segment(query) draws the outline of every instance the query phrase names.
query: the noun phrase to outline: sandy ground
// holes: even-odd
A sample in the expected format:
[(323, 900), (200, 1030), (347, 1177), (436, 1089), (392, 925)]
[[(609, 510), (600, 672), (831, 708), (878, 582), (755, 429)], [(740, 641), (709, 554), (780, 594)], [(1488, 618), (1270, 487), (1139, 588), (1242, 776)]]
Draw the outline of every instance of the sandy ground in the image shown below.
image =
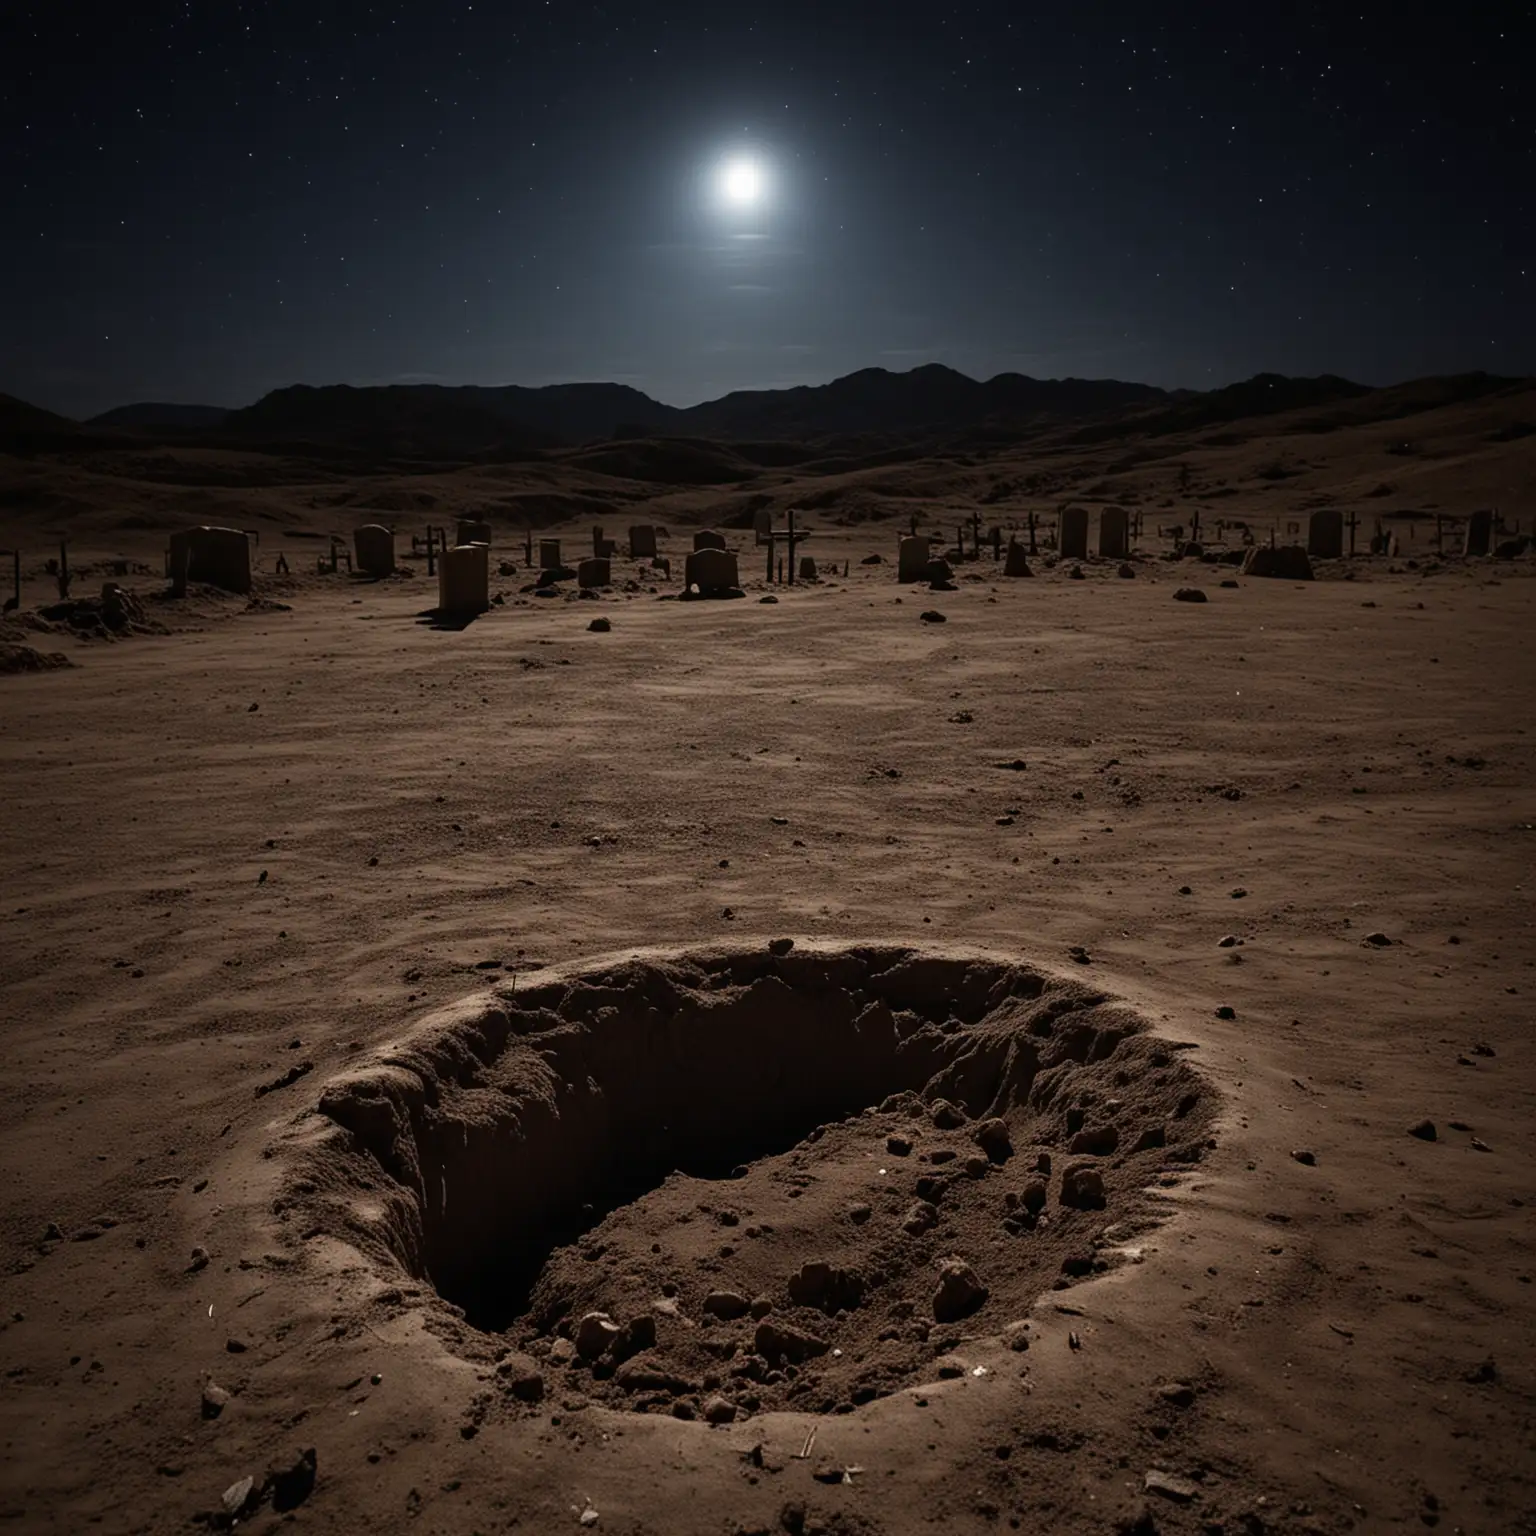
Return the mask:
[[(1358, 581), (1218, 583), (1229, 571), (1158, 563), (1004, 583), (987, 563), (949, 594), (897, 588), (891, 568), (857, 565), (886, 535), (841, 536), (853, 575), (760, 602), (673, 604), (648, 594), (503, 606), (457, 634), (425, 626), (426, 576), (374, 586), (306, 578), (281, 612), (214, 611), (199, 631), (67, 647), (77, 669), (0, 679), (3, 1237), (0, 1516), (15, 1531), (164, 1531), (215, 1521), (229, 1485), (287, 1468), (249, 1525), (320, 1530), (719, 1532), (1536, 1530), (1533, 1112), (1536, 584), (1524, 562), (1398, 572), (1361, 560)], [(721, 1427), (624, 1410), (550, 1369), (537, 1405), (512, 1398), (494, 1370), (497, 1340), (452, 1348), (423, 1289), (273, 1215), (269, 1204), (327, 1082), (487, 983), (479, 962), (574, 968), (641, 949), (754, 948), (781, 934), (803, 945), (897, 943), (1019, 960), (1115, 995), (1172, 1040), (1221, 1097), (1212, 1151), (1144, 1197), (1167, 1215), (1132, 1262), (1034, 1303), (1027, 1352), (983, 1331), (958, 1341), (963, 1368), (842, 1413), (761, 1412)], [(1211, 596), (1203, 607), (1171, 601), (1194, 578)]]

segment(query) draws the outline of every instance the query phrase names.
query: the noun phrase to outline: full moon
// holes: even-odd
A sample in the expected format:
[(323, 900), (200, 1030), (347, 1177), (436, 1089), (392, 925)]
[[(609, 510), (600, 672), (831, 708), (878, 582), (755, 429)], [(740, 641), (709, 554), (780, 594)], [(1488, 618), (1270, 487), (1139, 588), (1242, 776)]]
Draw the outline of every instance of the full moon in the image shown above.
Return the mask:
[(726, 162), (719, 174), (719, 189), (724, 199), (728, 204), (739, 207), (752, 206), (760, 201), (763, 190), (763, 173), (758, 163), (749, 159), (739, 158)]

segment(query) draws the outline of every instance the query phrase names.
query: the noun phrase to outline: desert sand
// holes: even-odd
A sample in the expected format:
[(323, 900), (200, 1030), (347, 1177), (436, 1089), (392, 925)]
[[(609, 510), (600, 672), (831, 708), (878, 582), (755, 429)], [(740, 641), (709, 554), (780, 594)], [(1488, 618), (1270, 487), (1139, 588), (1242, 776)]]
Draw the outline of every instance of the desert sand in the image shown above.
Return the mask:
[[(1031, 493), (1026, 458), (858, 470), (822, 508), (799, 471), (732, 491), (587, 480), (573, 467), (357, 472), (188, 447), (6, 460), (6, 539), (29, 550), (23, 605), (4, 638), (74, 665), (0, 677), (3, 1294), (0, 1298), (0, 1512), (9, 1531), (197, 1529), (658, 1532), (1536, 1532), (1533, 850), (1536, 846), (1536, 564), (1435, 554), (1432, 516), (1401, 517), (1399, 554), (1323, 563), (1306, 584), (1161, 555), (1201, 489), (1235, 491), (1202, 506), (1280, 536), (1317, 493), (1388, 510), (1531, 514), (1531, 444), (1462, 407), (1413, 428), (1423, 459), (1385, 459), (1392, 430), (1208, 446), (1116, 471), (1123, 444), (1082, 452)], [(1112, 561), (957, 564), (953, 591), (896, 583), (896, 539), (915, 510), (926, 532), (980, 515), (1011, 527), (1103, 482), (1146, 511), (1131, 580)], [(505, 495), (556, 497), (495, 521), (489, 613), (445, 628), (411, 534)], [(641, 519), (662, 524), (672, 576), (620, 556), (597, 598), (525, 593), (524, 529), (558, 533), (572, 553)], [(255, 595), (162, 596), (164, 534), (193, 520), (262, 527)], [(40, 560), (66, 525), (79, 596), (114, 578), (138, 593), (143, 619), (117, 638), (79, 638), (34, 616), (54, 598)], [(820, 580), (769, 588), (740, 513), (752, 493), (806, 508)], [(377, 582), (317, 570), (325, 534), (379, 518), (391, 503), (404, 572)], [(692, 529), (716, 525), (741, 554), (744, 599), (675, 602)], [(1308, 464), (1301, 489), (1269, 473), (1281, 448)]]

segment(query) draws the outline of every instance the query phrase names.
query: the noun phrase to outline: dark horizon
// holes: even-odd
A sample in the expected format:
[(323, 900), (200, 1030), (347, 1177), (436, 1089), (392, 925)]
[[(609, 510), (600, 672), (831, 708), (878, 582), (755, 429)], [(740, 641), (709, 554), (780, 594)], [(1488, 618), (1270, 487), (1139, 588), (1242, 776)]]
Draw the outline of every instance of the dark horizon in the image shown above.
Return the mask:
[[(363, 383), (335, 380), (320, 384), (297, 380), (237, 405), (198, 400), (140, 399), (124, 400), (86, 416), (71, 417), (40, 400), (27, 398), (0, 386), (0, 393), (85, 424), (118, 411), (154, 407), (178, 410), (209, 410), (231, 414), (245, 409), (271, 394), (299, 388), (318, 390), (341, 388), (361, 390), (379, 388), (504, 389), (607, 388), (620, 381), (593, 378), (558, 380), (536, 386), (507, 381), (484, 384), (441, 381)], [(1211, 393), (1267, 377), (1304, 381), (1335, 380), (1367, 390), (1389, 390), (1431, 380), (1484, 375), (1515, 385), (1536, 378), (1536, 374), (1499, 375), (1493, 370), (1471, 369), (1449, 374), (1421, 375), (1378, 382), (1348, 377), (1327, 371), (1313, 375), (1282, 375), (1263, 368), (1256, 373), (1195, 389), (1161, 386), (1134, 379), (1031, 378), (1033, 382), (1048, 384), (1067, 383), (1122, 384), (1162, 391), (1168, 395)], [(919, 363), (905, 369), (886, 369), (873, 364), (830, 379), (809, 380), (805, 384), (769, 386), (759, 390), (747, 385), (722, 395), (681, 403), (648, 396), (654, 403), (683, 412), (723, 400), (730, 394), (776, 393), (790, 390), (824, 388), (865, 372), (881, 372), (897, 378), (945, 364)], [(1019, 375), (1006, 372), (980, 378), (951, 369), (981, 386), (1000, 378)]]
[(940, 363), (980, 379), (1005, 372), (1209, 389), (1267, 372), (1379, 382), (1481, 370), (1512, 376), (1536, 372), (1536, 305), (1529, 262), (1536, 135), (1521, 93), (1533, 22), (1475, 2), (1433, 28), (1391, 7), (1306, 4), (1259, 16), (1201, 4), (1167, 20), (1127, 3), (1032, 15), (999, 3), (954, 9), (787, 4), (760, 18), (689, 4), (519, 13), (398, 1), (368, 11), (279, 0), (201, 14), (155, 0), (122, 26), (89, 33), (73, 8), (23, 4), (0, 27), (6, 190), (0, 197), (0, 343), (10, 392), (79, 419), (124, 403), (249, 401), (292, 383), (624, 382), (669, 405), (825, 381), (867, 367)]

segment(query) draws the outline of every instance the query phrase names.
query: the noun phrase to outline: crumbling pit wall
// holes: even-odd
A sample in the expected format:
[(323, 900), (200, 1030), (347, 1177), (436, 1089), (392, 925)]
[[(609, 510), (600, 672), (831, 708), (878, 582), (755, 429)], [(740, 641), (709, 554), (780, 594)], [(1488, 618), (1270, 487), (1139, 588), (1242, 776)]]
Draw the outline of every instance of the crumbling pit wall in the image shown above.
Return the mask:
[(1083, 1063), (1106, 1060), (1142, 1022), (1079, 983), (1048, 979), (1026, 966), (937, 958), (899, 949), (864, 948), (834, 954), (753, 952), (661, 963), (638, 962), (487, 996), (327, 1088), (318, 1108), (346, 1136), (349, 1231), (365, 1253), (392, 1260), (451, 1299), (473, 1296), (493, 1273), (499, 1286), (531, 1283), (552, 1247), (572, 1240), (609, 1210), (680, 1169), (699, 1179), (728, 1179), (740, 1166), (792, 1146), (814, 1130), (905, 1092), (952, 1100), (972, 1115), (1051, 1116), (1055, 1085)]

